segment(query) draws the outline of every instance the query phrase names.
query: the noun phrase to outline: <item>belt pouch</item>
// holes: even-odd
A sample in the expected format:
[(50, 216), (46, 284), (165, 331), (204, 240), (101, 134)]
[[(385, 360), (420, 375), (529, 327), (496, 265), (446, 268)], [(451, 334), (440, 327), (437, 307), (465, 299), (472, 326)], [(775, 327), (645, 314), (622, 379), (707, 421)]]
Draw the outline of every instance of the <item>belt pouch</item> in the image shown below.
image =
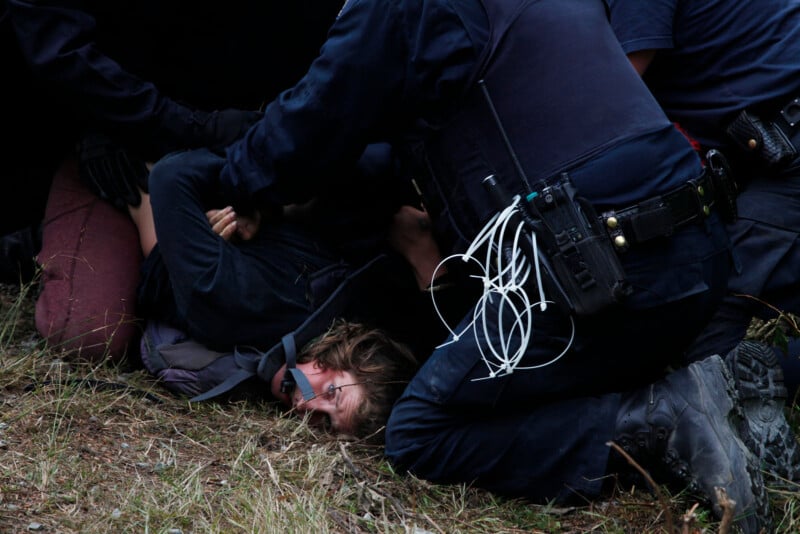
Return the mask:
[(554, 185), (543, 188), (531, 200), (532, 218), (541, 218), (543, 230), (542, 240), (549, 258), (553, 275), (569, 299), (572, 314), (579, 315), (593, 314), (619, 302), (632, 291), (626, 282), (622, 264), (607, 234), (600, 225), (593, 208), (587, 201), (577, 198), (575, 189), (566, 174), (562, 174), (561, 179)]
[(771, 170), (780, 170), (786, 167), (795, 159), (797, 152), (794, 146), (783, 131), (773, 122), (764, 121), (746, 110), (742, 110), (739, 114), (729, 125), (726, 130), (727, 135), (744, 154), (756, 159)]

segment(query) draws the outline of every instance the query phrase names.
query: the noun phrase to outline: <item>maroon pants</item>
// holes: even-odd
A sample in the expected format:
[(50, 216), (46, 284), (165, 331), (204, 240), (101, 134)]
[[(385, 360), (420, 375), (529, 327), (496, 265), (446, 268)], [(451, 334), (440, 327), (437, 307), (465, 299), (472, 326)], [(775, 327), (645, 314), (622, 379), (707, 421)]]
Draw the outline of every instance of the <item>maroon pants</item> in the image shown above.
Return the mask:
[(135, 298), (142, 256), (136, 227), (127, 214), (117, 210), (88, 190), (79, 179), (75, 160), (67, 159), (56, 173), (49, 194), (43, 226), (42, 248), (37, 259), (42, 268), (41, 291), (36, 304), (35, 320), (37, 328), (52, 348), (65, 351), (95, 362), (104, 360), (121, 361), (129, 350), (135, 350), (141, 327), (135, 316)]

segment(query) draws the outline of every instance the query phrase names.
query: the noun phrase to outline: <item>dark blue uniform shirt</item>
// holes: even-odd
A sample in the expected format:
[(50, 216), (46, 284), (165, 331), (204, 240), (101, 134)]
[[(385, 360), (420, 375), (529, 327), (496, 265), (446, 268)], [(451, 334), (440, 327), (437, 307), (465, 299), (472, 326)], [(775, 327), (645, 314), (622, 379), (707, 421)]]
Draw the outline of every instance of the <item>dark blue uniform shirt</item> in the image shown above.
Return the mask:
[(783, 104), (788, 97), (800, 96), (800, 2), (793, 0), (754, 0), (740, 1), (718, 0), (610, 0), (612, 25), (626, 53), (644, 50), (659, 50), (645, 73), (644, 79), (669, 116), (683, 126), (705, 146), (720, 148), (724, 145), (724, 126), (742, 109), (772, 102)]
[[(269, 194), (273, 203), (304, 201), (316, 192), (308, 186), (333, 177), (351, 167), (368, 142), (389, 140), (394, 132), (405, 130), (421, 110), (431, 113), (440, 112), (443, 103), (454, 100), (459, 96), (487, 34), (486, 21), (477, 0), (458, 0), (459, 10), (450, 2), (349, 0), (334, 25), (321, 53), (300, 83), (266, 107), (264, 119), (228, 150), (228, 164), (222, 171), (222, 183), (232, 189), (233, 197), (248, 196), (255, 193)], [(476, 37), (471, 39), (459, 11), (467, 13)], [(273, 186), (282, 175), (291, 176), (291, 180), (282, 180), (280, 193)]]
[[(487, 17), (479, 0), (349, 0), (332, 28), (320, 55), (297, 86), (284, 93), (267, 107), (264, 118), (241, 140), (228, 148), (228, 162), (221, 172), (222, 186), (231, 201), (254, 196), (263, 204), (282, 204), (306, 200), (321, 189), (320, 184), (330, 181), (350, 167), (368, 142), (395, 140), (400, 135), (413, 134), (416, 125), (446, 118), (465, 89), (478, 55), (488, 41)], [(586, 196), (598, 202), (622, 206), (678, 185), (696, 174), (698, 165), (685, 142), (675, 146), (671, 126), (665, 117), (650, 132), (626, 132), (618, 138), (610, 132), (604, 141), (606, 148), (639, 137), (613, 156), (613, 162), (600, 162), (601, 171), (586, 178), (575, 172), (574, 179)], [(532, 99), (546, 98), (550, 108), (557, 109), (592, 93), (585, 86), (553, 96), (535, 85), (530, 88)], [(555, 139), (574, 137), (579, 141), (582, 124), (565, 120), (547, 125), (560, 135), (544, 135), (538, 149)], [(557, 54), (537, 59), (536, 69), (552, 73), (568, 67)], [(595, 100), (651, 97), (646, 90), (635, 94), (591, 95)], [(620, 178), (619, 161), (626, 161), (632, 177)], [(554, 162), (541, 162), (542, 169)]]

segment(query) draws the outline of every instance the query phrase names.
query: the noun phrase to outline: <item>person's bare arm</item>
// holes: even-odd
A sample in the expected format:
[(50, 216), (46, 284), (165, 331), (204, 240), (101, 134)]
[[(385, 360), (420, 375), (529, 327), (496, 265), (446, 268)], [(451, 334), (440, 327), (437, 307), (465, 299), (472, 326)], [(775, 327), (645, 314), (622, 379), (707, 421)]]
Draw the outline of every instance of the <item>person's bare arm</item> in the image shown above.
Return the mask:
[(402, 206), (395, 215), (389, 236), (389, 241), (392, 247), (406, 259), (413, 269), (418, 286), (420, 290), (425, 290), (431, 285), (434, 273), (439, 277), (447, 272), (445, 265), (436, 270), (442, 259), (440, 251), (431, 231), (431, 222), (427, 212), (411, 206)]
[(141, 198), (141, 203), (137, 206), (128, 206), (128, 211), (132, 219), (138, 230), (141, 249), (144, 256), (148, 256), (157, 242), (152, 209), (150, 202), (150, 195), (140, 190)]
[(654, 58), (656, 53), (655, 49), (651, 49), (647, 50), (641, 50), (627, 54), (627, 56), (633, 66), (640, 76), (644, 74)]

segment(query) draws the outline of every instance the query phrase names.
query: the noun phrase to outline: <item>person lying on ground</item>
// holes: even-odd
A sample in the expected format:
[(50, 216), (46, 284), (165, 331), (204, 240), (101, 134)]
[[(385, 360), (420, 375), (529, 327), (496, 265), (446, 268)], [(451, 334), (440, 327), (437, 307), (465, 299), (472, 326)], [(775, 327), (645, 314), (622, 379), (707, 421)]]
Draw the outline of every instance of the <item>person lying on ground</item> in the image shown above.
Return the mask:
[[(145, 260), (138, 302), (146, 318), (164, 321), (186, 332), (193, 339), (216, 349), (247, 345), (267, 350), (309, 317), (362, 258), (375, 256), (382, 261), (352, 288), (347, 303), (329, 331), (298, 352), (296, 367), (278, 357), (268, 359), (258, 377), (269, 383), (268, 393), (302, 413), (314, 411), (311, 421), (320, 421), (333, 430), (380, 439), (390, 408), (418, 366), (416, 354), (426, 355), (448, 335), (437, 316), (456, 321), (474, 301), (474, 288), (469, 284), (459, 285), (444, 283), (452, 273), (436, 268), (441, 257), (427, 214), (421, 207), (400, 206), (386, 222), (388, 226), (358, 224), (363, 218), (346, 225), (335, 219), (337, 212), (348, 221), (360, 212), (353, 199), (360, 198), (343, 188), (330, 209), (323, 201), (283, 208), (279, 214), (255, 211), (243, 216), (230, 206), (220, 209), (212, 207), (217, 198), (214, 171), (224, 158), (210, 152), (203, 152), (207, 157), (191, 168), (184, 165), (182, 152), (170, 155), (152, 166), (151, 195), (143, 192), (140, 206), (128, 206), (132, 220), (136, 223)], [(188, 174), (177, 180), (172, 174), (174, 164)], [(435, 292), (438, 304), (434, 314), (429, 298)], [(379, 238), (364, 238), (364, 225), (369, 236), (377, 231)], [(321, 230), (319, 221), (338, 231)], [(347, 243), (344, 248), (336, 246), (336, 240)], [(354, 241), (363, 249), (352, 251)], [(363, 173), (374, 180), (376, 173)]]

